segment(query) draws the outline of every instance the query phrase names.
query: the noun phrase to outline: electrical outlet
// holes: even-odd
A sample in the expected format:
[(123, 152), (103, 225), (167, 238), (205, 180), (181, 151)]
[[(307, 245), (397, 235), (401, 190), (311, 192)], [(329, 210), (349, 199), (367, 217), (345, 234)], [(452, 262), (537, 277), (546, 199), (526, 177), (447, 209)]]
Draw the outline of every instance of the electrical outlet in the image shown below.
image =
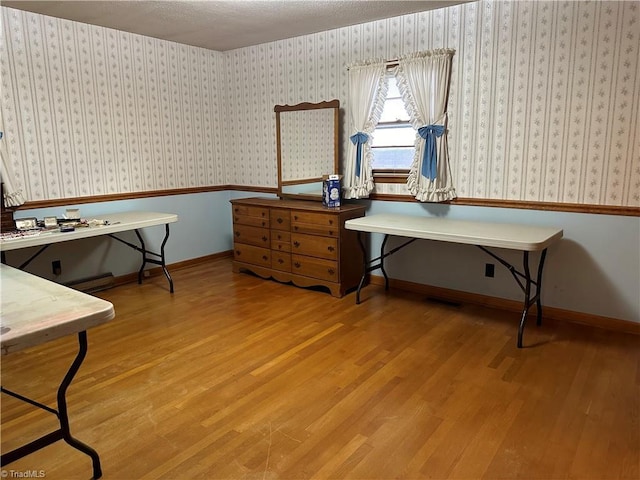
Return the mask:
[(56, 260), (52, 261), (52, 273), (57, 276), (59, 276), (61, 273), (61, 261), (59, 260)]
[(488, 264), (485, 264), (485, 277), (493, 278), (494, 277), (495, 269), (495, 265), (490, 263), (486, 263)]

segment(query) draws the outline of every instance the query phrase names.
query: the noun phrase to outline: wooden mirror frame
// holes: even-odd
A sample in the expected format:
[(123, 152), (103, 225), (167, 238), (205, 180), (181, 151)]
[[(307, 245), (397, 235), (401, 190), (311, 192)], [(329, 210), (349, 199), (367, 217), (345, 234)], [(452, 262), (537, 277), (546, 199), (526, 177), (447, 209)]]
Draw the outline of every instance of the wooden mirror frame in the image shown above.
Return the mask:
[[(313, 177), (297, 179), (294, 181), (282, 181), (285, 177), (283, 173), (281, 113), (292, 112), (323, 109), (334, 109), (333, 120), (333, 150), (334, 154), (333, 165), (333, 170), (324, 174), (339, 173), (339, 110), (340, 104), (339, 100), (335, 99), (330, 101), (325, 101), (317, 103), (309, 103), (307, 102), (294, 105), (277, 105), (273, 108), (276, 114), (276, 130), (278, 181), (278, 196), (281, 198), (293, 198), (318, 201), (322, 201), (322, 177), (313, 176)], [(289, 185), (297, 185), (310, 184), (312, 183), (319, 183), (317, 194), (313, 193), (303, 193), (285, 192), (283, 188)]]

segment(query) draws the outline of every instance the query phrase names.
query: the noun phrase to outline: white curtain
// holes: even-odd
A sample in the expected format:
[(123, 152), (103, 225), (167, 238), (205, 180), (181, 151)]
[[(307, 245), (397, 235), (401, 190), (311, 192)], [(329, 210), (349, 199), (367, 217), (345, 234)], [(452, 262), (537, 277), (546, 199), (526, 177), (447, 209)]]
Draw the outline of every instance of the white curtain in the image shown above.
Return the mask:
[(350, 136), (344, 168), (343, 191), (344, 198), (362, 198), (367, 197), (374, 187), (372, 168), (371, 134), (375, 129), (380, 118), (386, 97), (388, 81), (385, 75), (386, 69), (384, 60), (373, 60), (362, 63), (350, 65), (348, 73), (349, 89), (348, 111), (350, 126)]
[(412, 124), (416, 130), (415, 155), (407, 182), (408, 190), (421, 202), (440, 202), (457, 198), (452, 182), (447, 143), (447, 102), (449, 90), (452, 57), (455, 51), (451, 49), (439, 49), (431, 51), (419, 52), (406, 55), (400, 58), (396, 73), (399, 89)]
[(5, 207), (15, 207), (23, 204), (25, 201), (21, 187), (12, 172), (13, 171), (9, 160), (7, 141), (4, 128), (4, 123), (2, 115), (2, 111), (0, 108), (0, 155), (1, 159), (0, 166), (0, 179), (4, 185), (3, 186), (3, 201)]

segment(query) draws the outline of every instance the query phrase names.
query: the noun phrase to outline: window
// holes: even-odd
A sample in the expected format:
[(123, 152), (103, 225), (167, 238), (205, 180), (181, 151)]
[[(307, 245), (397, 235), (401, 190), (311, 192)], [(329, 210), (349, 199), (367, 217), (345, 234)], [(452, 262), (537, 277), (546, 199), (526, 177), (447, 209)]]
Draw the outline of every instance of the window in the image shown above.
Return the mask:
[(372, 167), (375, 178), (391, 176), (406, 178), (414, 158), (416, 133), (411, 124), (398, 88), (396, 78), (390, 76), (388, 91), (380, 121), (373, 133), (373, 140), (371, 146), (373, 154)]

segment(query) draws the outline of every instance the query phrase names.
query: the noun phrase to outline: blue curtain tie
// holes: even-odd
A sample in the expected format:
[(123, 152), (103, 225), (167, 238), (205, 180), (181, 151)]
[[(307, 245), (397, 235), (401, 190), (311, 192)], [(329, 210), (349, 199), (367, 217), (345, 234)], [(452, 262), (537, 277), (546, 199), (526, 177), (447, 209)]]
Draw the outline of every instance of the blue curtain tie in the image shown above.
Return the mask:
[(433, 181), (437, 176), (437, 158), (436, 137), (442, 136), (445, 131), (445, 127), (442, 125), (426, 125), (418, 129), (419, 134), (425, 141), (425, 147), (423, 152), (422, 167), (422, 175), (427, 178)]
[(353, 144), (356, 145), (356, 177), (360, 177), (361, 166), (362, 160), (362, 146), (368, 141), (369, 137), (366, 133), (361, 132), (357, 132), (357, 133), (351, 136), (350, 139)]

